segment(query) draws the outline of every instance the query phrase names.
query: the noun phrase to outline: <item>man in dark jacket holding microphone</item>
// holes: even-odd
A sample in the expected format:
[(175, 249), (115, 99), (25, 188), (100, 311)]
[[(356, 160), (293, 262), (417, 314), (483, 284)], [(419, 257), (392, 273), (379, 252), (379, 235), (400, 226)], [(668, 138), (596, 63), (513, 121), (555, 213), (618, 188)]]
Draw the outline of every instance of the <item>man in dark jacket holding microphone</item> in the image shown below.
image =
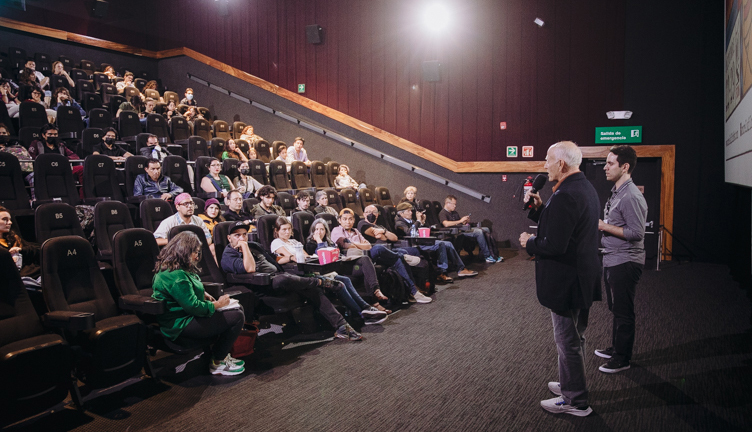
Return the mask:
[(582, 158), (581, 150), (572, 142), (558, 142), (548, 149), (545, 166), (550, 181), (559, 182), (554, 186), (551, 198), (544, 205), (538, 193), (529, 195), (534, 198), (529, 218), (538, 222), (538, 234), (534, 235), (524, 232), (520, 235), (520, 243), (536, 260), (536, 276), (537, 296), (541, 304), (551, 310), (555, 340), (557, 347), (560, 382), (550, 382), (548, 388), (558, 397), (541, 401), (541, 407), (550, 412), (586, 416), (593, 412), (589, 406), (584, 363), (584, 332), (587, 326), (589, 309), (593, 301), (600, 299), (600, 283), (601, 265), (598, 253), (599, 233), (598, 229), (599, 213), (599, 201), (596, 191), (579, 169)]

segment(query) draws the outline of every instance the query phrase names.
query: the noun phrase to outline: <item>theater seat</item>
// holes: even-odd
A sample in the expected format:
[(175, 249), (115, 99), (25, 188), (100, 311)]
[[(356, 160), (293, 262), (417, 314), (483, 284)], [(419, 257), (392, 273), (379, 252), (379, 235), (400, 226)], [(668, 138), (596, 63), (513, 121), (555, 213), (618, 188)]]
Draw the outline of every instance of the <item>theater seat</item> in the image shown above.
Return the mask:
[(36, 208), (35, 217), (35, 224), (36, 238), (37, 242), (41, 243), (48, 239), (63, 236), (77, 236), (81, 238), (85, 237), (84, 231), (81, 227), (76, 210), (73, 206), (65, 203), (47, 203)]
[(15, 155), (4, 152), (0, 152), (0, 205), (8, 209), (16, 215), (29, 215), (33, 214), (23, 179), (23, 175), (19, 161)]
[(162, 174), (168, 177), (178, 186), (182, 188), (184, 192), (191, 194), (194, 192), (191, 184), (189, 172), (189, 167), (185, 159), (180, 156), (173, 155), (165, 157), (162, 163)]
[(108, 199), (124, 202), (124, 200), (118, 179), (114, 161), (109, 156), (101, 155), (88, 155), (84, 164), (84, 179), (83, 183), (84, 195), (84, 202), (88, 205), (95, 205), (97, 202)]
[(10, 254), (7, 250), (0, 248), (0, 295), (0, 389), (0, 428), (33, 414), (44, 411), (61, 402), (66, 398), (70, 389), (75, 404), (81, 406), (81, 398), (71, 374), (73, 368), (71, 351), (67, 342), (59, 335), (50, 333), (44, 329), (34, 308)]
[(141, 374), (142, 367), (146, 367), (149, 375), (154, 376), (147, 356), (146, 343), (147, 328), (140, 319), (133, 315), (121, 315), (111, 295), (104, 277), (95, 258), (92, 247), (86, 239), (74, 236), (65, 236), (46, 240), (41, 249), (42, 282), (45, 302), (50, 312), (75, 312), (92, 314), (93, 328), (80, 331), (66, 331), (66, 340), (82, 352), (76, 364), (76, 377), (91, 388), (106, 388)]
[(388, 188), (384, 187), (376, 187), (375, 190), (376, 200), (379, 205), (384, 206), (390, 205), (394, 205)]
[(172, 207), (168, 202), (160, 199), (146, 199), (141, 201), (139, 209), (140, 214), (141, 226), (154, 233), (162, 221), (174, 214)]
[(312, 161), (311, 166), (311, 180), (312, 186), (318, 189), (324, 189), (329, 188), (332, 186), (329, 182), (329, 178), (327, 170), (326, 164), (320, 161)]
[(315, 217), (308, 212), (304, 211), (299, 211), (292, 214), (291, 219), (293, 227), (293, 237), (297, 240), (305, 245), (307, 241), (307, 238), (310, 232), (311, 225), (314, 221)]
[(115, 234), (121, 230), (133, 228), (134, 226), (128, 207), (124, 203), (116, 201), (103, 201), (96, 204), (94, 211), (94, 226), (97, 248), (102, 260), (111, 260), (113, 252), (112, 247), (112, 240)]

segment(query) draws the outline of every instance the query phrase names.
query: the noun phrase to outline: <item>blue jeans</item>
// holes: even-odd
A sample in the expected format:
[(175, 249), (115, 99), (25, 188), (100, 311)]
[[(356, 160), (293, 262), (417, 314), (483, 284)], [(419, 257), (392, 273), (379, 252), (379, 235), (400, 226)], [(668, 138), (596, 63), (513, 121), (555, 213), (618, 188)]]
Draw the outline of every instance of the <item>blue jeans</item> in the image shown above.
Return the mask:
[(588, 392), (586, 384), (584, 359), (585, 341), (584, 333), (588, 324), (589, 309), (573, 309), (560, 311), (551, 310), (555, 341), (557, 346), (558, 358), (559, 379), (561, 386), (562, 396), (567, 404), (577, 407), (588, 407)]
[(412, 279), (407, 269), (407, 265), (399, 252), (389, 249), (382, 245), (373, 245), (373, 246), (369, 253), (370, 256), (373, 261), (378, 264), (393, 268), (400, 276), (403, 280), (403, 282), (409, 286), (411, 290), (411, 295), (418, 291), (415, 283)]
[(455, 267), (458, 272), (465, 268), (464, 264), (456, 250), (450, 241), (437, 240), (435, 244), (431, 246), (420, 245), (419, 248), (424, 251), (433, 251), (437, 252), (437, 265), (445, 274), (449, 269), (450, 261), (454, 269)]
[(485, 238), (484, 229), (487, 230), (487, 228), (472, 228), (469, 232), (461, 234), (462, 236), (471, 237), (475, 239), (479, 247), (480, 252), (484, 259), (493, 256), (489, 249)]
[(362, 310), (370, 306), (359, 296), (351, 281), (348, 277), (337, 275), (334, 279), (344, 284), (344, 288), (336, 291), (338, 297), (345, 305), (348, 309), (357, 314), (360, 315)]

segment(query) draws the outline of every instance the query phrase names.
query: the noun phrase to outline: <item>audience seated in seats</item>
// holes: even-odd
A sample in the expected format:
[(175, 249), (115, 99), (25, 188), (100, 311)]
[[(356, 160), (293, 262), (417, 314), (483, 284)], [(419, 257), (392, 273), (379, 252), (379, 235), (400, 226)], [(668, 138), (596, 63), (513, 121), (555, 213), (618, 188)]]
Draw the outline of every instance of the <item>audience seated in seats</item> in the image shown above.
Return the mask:
[(9, 130), (4, 124), (0, 123), (0, 151), (6, 152), (14, 155), (19, 159), (22, 171), (25, 173), (33, 173), (33, 163), (32, 158), (26, 148), (17, 140), (11, 140)]
[(104, 71), (103, 73), (109, 77), (111, 81), (114, 81), (117, 76), (118, 76), (113, 66), (107, 66)]
[(405, 286), (409, 288), (410, 292), (409, 302), (428, 303), (433, 299), (422, 294), (418, 289), (414, 281), (407, 268), (407, 264), (402, 253), (395, 251), (389, 249), (383, 245), (371, 245), (354, 226), (355, 218), (354, 212), (350, 209), (345, 208), (340, 213), (338, 221), (340, 225), (332, 230), (332, 239), (342, 252), (348, 256), (354, 256), (365, 255), (370, 256), (371, 260), (376, 263), (388, 267), (392, 267), (401, 277)]
[[(158, 87), (158, 84), (156, 80), (151, 80), (147, 82), (142, 91), (142, 92), (145, 96), (146, 90), (154, 90), (156, 91)], [(163, 97), (160, 96), (159, 100), (155, 100), (155, 102), (159, 102), (163, 103), (164, 101)]]
[(177, 185), (168, 177), (161, 174), (161, 162), (156, 159), (149, 159), (145, 169), (146, 173), (137, 176), (134, 184), (133, 191), (133, 196), (145, 196), (148, 198), (155, 198), (167, 201), (171, 200), (183, 193), (183, 189)]
[[(58, 140), (58, 128), (52, 124), (47, 124), (40, 129), (41, 139), (33, 141), (29, 147), (29, 154), (34, 161), (38, 155), (48, 153), (58, 153), (66, 157), (70, 160), (80, 160), (79, 156), (65, 146), (63, 142)], [(82, 165), (74, 165), (72, 168), (72, 174), (78, 179), (79, 184), (83, 184), (83, 172), (84, 170)], [(27, 175), (27, 180), (33, 188), (33, 182)]]
[(287, 163), (287, 147), (284, 145), (280, 145), (277, 150), (278, 151), (278, 155), (276, 159), (277, 160), (283, 161)]
[(225, 151), (222, 153), (221, 158), (222, 161), (229, 158), (234, 158), (247, 163), (248, 159), (245, 155), (237, 146), (235, 140), (231, 138), (227, 142), (225, 146)]
[(403, 198), (398, 202), (401, 203), (406, 202), (412, 206), (412, 216), (414, 220), (418, 219), (417, 213), (422, 213), (419, 203), (417, 199), (417, 188), (413, 186), (408, 186), (403, 193)]
[[(256, 191), (257, 191), (264, 186), (250, 175), (250, 168), (247, 161), (239, 164), (238, 175), (239, 176), (232, 180), (236, 190), (242, 194), (244, 199), (254, 196)], [(254, 155), (255, 155), (255, 150), (251, 149)]]
[(163, 115), (168, 122), (172, 119), (173, 116), (180, 116), (180, 114), (177, 110), (177, 109), (176, 105), (174, 101), (170, 101), (167, 106), (164, 110)]
[(220, 310), (231, 305), (230, 296), (224, 295), (217, 299), (206, 293), (199, 277), (197, 265), (200, 261), (202, 242), (193, 232), (181, 232), (172, 239), (160, 253), (156, 261), (152, 298), (166, 302), (166, 312), (157, 316), (162, 334), (179, 345), (182, 337), (191, 341), (218, 337), (212, 348), (212, 357), (210, 365), (210, 373), (217, 375), (237, 375), (244, 372), (244, 362), (230, 357), (230, 350), (241, 331), (245, 320), (243, 306)]
[(71, 97), (68, 89), (64, 87), (60, 87), (55, 90), (52, 96), (52, 100), (50, 108), (56, 111), (62, 106), (70, 106), (76, 109), (80, 112), (82, 118), (86, 116), (86, 111)]
[(123, 94), (125, 90), (126, 87), (131, 87), (135, 88), (134, 80), (134, 76), (132, 72), (126, 72), (124, 76), (124, 80), (117, 83), (116, 87), (118, 94)]
[(229, 231), (228, 239), (229, 243), (222, 254), (221, 267), (226, 273), (235, 274), (270, 273), (275, 275), (272, 279), (272, 290), (281, 293), (295, 293), (309, 300), (311, 304), (318, 308), (321, 315), (336, 329), (335, 337), (353, 341), (361, 340), (362, 336), (351, 327), (334, 307), (321, 288), (332, 289), (343, 289), (341, 282), (320, 278), (307, 278), (285, 273), (272, 256), (264, 252), (260, 245), (247, 242), (248, 226), (242, 222), (238, 222)]
[[(369, 242), (373, 244), (384, 243), (393, 243), (398, 241), (398, 236), (390, 231), (385, 227), (376, 224), (379, 214), (378, 208), (373, 205), (368, 205), (363, 211), (364, 215), (363, 219), (359, 222), (358, 229)], [(418, 256), (420, 253), (414, 253), (410, 255)]]
[[(452, 280), (447, 274), (451, 265), (452, 268), (456, 268), (459, 277), (466, 277), (478, 275), (478, 273), (465, 268), (464, 264), (451, 242), (441, 240), (437, 240), (434, 245), (418, 245), (419, 250), (437, 252), (436, 266), (443, 272), (438, 276), (438, 281), (443, 282), (452, 282)], [(416, 229), (421, 227), (426, 217), (424, 213), (418, 213), (420, 220), (413, 221), (412, 216), (413, 206), (405, 201), (397, 205), (397, 215), (395, 218), (395, 228), (399, 237), (410, 235), (413, 225)]]
[(162, 147), (156, 135), (150, 134), (147, 139), (147, 147), (140, 148), (140, 152), (142, 156), (159, 160), (161, 162), (166, 156), (170, 156), (171, 154), (166, 148)]
[(65, 71), (63, 63), (59, 61), (57, 61), (52, 64), (52, 74), (57, 75), (64, 77), (68, 83), (70, 88), (75, 88), (75, 83), (68, 73)]
[[(388, 297), (383, 294), (380, 288), (375, 268), (373, 262), (369, 256), (363, 256), (354, 261), (353, 271), (353, 275), (362, 276), (364, 280), (367, 295), (377, 300), (372, 306), (377, 310), (390, 314), (392, 311), (384, 308), (379, 304), (379, 300), (388, 300)], [(314, 220), (310, 228), (310, 232), (305, 247), (306, 254), (314, 255), (318, 249), (329, 247), (337, 247), (331, 238), (328, 223), (323, 219), (319, 218)], [(342, 282), (347, 286), (346, 282)]]
[(38, 87), (42, 89), (49, 87), (49, 78), (45, 77), (42, 73), (36, 70), (36, 64), (33, 59), (29, 59), (25, 64), (25, 67), (19, 76), (19, 82), (23, 85)]
[(198, 105), (196, 100), (194, 99), (193, 90), (192, 88), (187, 88), (185, 92), (185, 97), (178, 103), (186, 105), (193, 106), (195, 106), (194, 107)]
[(152, 98), (146, 98), (144, 102), (144, 111), (139, 113), (140, 122), (144, 130), (146, 129), (147, 121), (147, 115), (155, 113), (154, 108), (155, 110), (156, 101)]
[(202, 219), (209, 232), (213, 233), (214, 228), (217, 224), (221, 222), (225, 222), (226, 220), (221, 214), (221, 209), (219, 201), (215, 198), (211, 198), (206, 201), (204, 207), (204, 212), (197, 216)]
[[(470, 224), (470, 216), (468, 215), (461, 217), (456, 210), (457, 199), (454, 195), (449, 195), (445, 198), (444, 207), (439, 214), (439, 220), (444, 227), (457, 227)], [(495, 263), (503, 261), (501, 257), (494, 257), (486, 240), (486, 234), (490, 234), (489, 228), (484, 228), (470, 227), (468, 232), (459, 233), (460, 235), (474, 238), (479, 246), (480, 252), (487, 263)]]
[(39, 278), (41, 274), (39, 264), (40, 262), (40, 249), (37, 244), (29, 243), (22, 239), (21, 237), (11, 230), (12, 226), (12, 221), (10, 211), (0, 205), (0, 247), (10, 252), (17, 265), (19, 260), (21, 261), (20, 274), (23, 277)]
[(136, 108), (129, 102), (124, 102), (119, 105), (119, 106), (117, 111), (115, 117), (120, 117), (120, 114), (125, 111), (138, 112)]
[(254, 216), (243, 208), (243, 198), (241, 192), (232, 189), (225, 200), (226, 205), (228, 206), (228, 210), (223, 215), (224, 219), (228, 221), (241, 221), (253, 228), (255, 224), (255, 220)]
[(288, 149), (286, 163), (290, 164), (295, 161), (300, 161), (305, 163), (309, 167), (311, 166), (311, 162), (309, 159), (306, 150), (303, 148), (305, 140), (301, 137), (296, 137), (292, 149)]
[(336, 210), (328, 205), (328, 196), (326, 192), (322, 190), (316, 192), (315, 198), (317, 205), (314, 209), (315, 214), (326, 213), (330, 214), (334, 216), (339, 216)]
[(223, 165), (215, 158), (212, 159), (209, 165), (209, 173), (201, 180), (200, 187), (206, 193), (217, 193), (217, 198), (226, 198), (229, 191), (233, 190), (233, 186), (231, 180), (226, 176), (220, 173)]
[(19, 118), (19, 110), (21, 101), (17, 98), (18, 94), (17, 91), (13, 91), (10, 80), (4, 79), (0, 81), (0, 94), (2, 97), (2, 101), (6, 106), (8, 113), (9, 117), (14, 118)]
[[(375, 324), (383, 322), (387, 316), (386, 312), (376, 309), (363, 300), (355, 289), (349, 277), (337, 275), (333, 278), (344, 286), (334, 285), (332, 290), (349, 310), (365, 319), (367, 324)], [(303, 244), (292, 238), (292, 223), (285, 217), (281, 216), (276, 220), (274, 233), (275, 237), (271, 244), (271, 251), (279, 255), (278, 264), (284, 264), (290, 262), (297, 262), (297, 253), (296, 248), (302, 249), (302, 256), (306, 258), (310, 256), (304, 249)], [(322, 247), (329, 247), (328, 241), (328, 232), (324, 231), (313, 235), (318, 241), (313, 247), (314, 254), (318, 243)], [(326, 222), (322, 221), (324, 226), (327, 226)]]
[(299, 191), (296, 197), (297, 206), (294, 211), (295, 212), (303, 211), (308, 213), (314, 216), (316, 215), (310, 205), (311, 199), (311, 194), (306, 191)]
[(239, 138), (246, 141), (253, 147), (255, 147), (256, 143), (264, 139), (254, 133), (254, 127), (248, 124), (243, 130), (241, 135)]
[(47, 102), (42, 98), (43, 92), (38, 86), (32, 88), (30, 95), (30, 99), (27, 99), (26, 102), (34, 102), (39, 104), (43, 106), (47, 114), (48, 121), (51, 123), (55, 120), (57, 112), (54, 110), (49, 109)]
[(113, 128), (107, 128), (102, 138), (102, 142), (94, 146), (93, 149), (92, 154), (102, 154), (110, 157), (117, 162), (122, 162), (133, 154), (126, 151), (116, 144), (117, 134), (116, 130)]
[(337, 189), (341, 189), (350, 188), (357, 190), (359, 183), (349, 175), (349, 166), (342, 164), (339, 167), (339, 174), (335, 179), (335, 183), (334, 187)]
[(255, 148), (251, 147), (248, 150), (248, 160), (251, 160), (258, 159), (258, 155)]
[(274, 204), (277, 194), (277, 190), (272, 186), (266, 185), (258, 190), (257, 195), (260, 202), (253, 207), (251, 211), (255, 219), (268, 214), (276, 214), (280, 216), (285, 216), (286, 214), (282, 207)]
[(176, 210), (175, 214), (161, 221), (154, 233), (158, 245), (163, 246), (167, 244), (170, 230), (176, 226), (186, 224), (194, 225), (200, 227), (204, 232), (206, 238), (213, 255), (215, 252), (211, 234), (201, 218), (194, 215), (195, 208), (195, 204), (190, 195), (186, 193), (181, 193), (174, 199)]

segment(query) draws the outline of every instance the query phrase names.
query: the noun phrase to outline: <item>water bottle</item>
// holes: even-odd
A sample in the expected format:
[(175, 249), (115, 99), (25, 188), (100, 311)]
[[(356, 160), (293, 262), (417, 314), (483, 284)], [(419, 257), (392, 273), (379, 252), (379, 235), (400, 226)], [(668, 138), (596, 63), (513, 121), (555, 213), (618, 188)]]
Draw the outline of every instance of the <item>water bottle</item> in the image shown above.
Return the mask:
[(296, 261), (297, 263), (301, 263), (305, 262), (305, 256), (303, 252), (303, 245), (299, 243), (295, 245), (295, 251)]
[(410, 235), (412, 237), (416, 237), (418, 236), (418, 232), (417, 227), (416, 228), (417, 223), (413, 223), (411, 228)]
[(12, 257), (14, 260), (18, 269), (20, 270), (22, 267), (23, 262), (22, 259), (22, 255), (20, 252), (16, 252), (12, 254)]

